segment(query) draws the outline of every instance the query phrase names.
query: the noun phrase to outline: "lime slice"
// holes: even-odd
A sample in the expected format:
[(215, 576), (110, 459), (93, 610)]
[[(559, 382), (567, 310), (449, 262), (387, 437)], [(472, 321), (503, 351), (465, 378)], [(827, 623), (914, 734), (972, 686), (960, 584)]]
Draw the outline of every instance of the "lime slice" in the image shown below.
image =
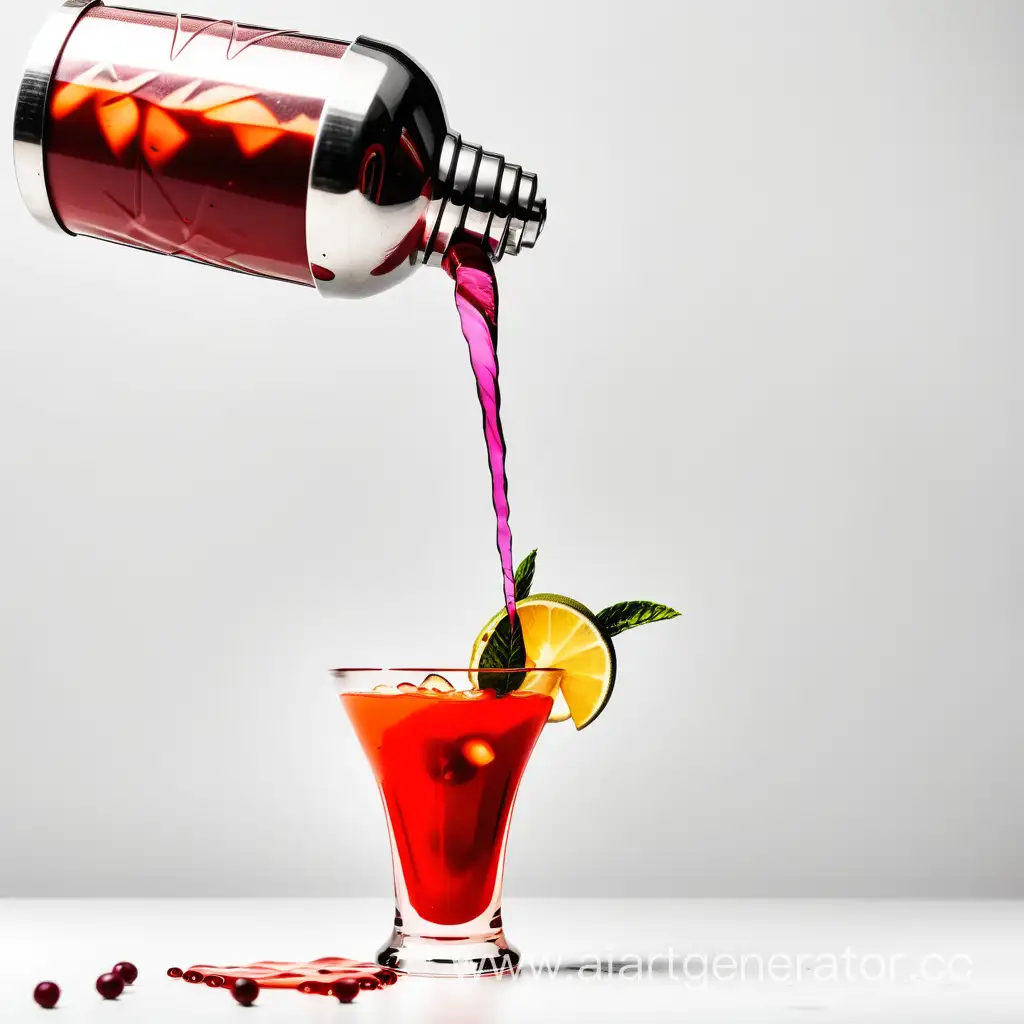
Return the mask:
[[(616, 671), (616, 658), (612, 642), (591, 611), (580, 603), (560, 595), (540, 594), (520, 600), (517, 605), (527, 659), (526, 668), (546, 667), (563, 669), (559, 694), (551, 693), (552, 683), (541, 673), (529, 673), (519, 689), (547, 693), (555, 698), (556, 705), (549, 720), (562, 721), (571, 717), (578, 730), (591, 723), (605, 707), (613, 689)], [(484, 628), (475, 641), (471, 661), (472, 669), (479, 666), (485, 649), (499, 623), (507, 616), (502, 610)]]

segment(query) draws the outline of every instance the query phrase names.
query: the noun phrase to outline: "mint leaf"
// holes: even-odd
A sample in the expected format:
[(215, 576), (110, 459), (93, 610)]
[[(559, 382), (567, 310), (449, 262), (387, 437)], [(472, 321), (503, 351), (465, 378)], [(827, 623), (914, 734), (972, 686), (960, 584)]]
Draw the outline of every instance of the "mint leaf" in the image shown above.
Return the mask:
[(644, 601), (630, 601), (617, 604), (605, 609), (598, 614), (597, 619), (608, 635), (613, 636), (640, 625), (667, 620), (679, 617), (680, 613), (665, 605)]
[[(480, 658), (480, 669), (506, 669), (513, 670), (525, 668), (526, 655), (520, 620), (517, 616), (514, 628), (510, 628), (508, 616), (506, 614), (497, 625)], [(524, 680), (526, 673), (522, 671), (511, 671), (505, 672), (489, 671), (478, 674), (478, 684), (481, 689), (494, 689), (500, 694), (506, 694), (518, 688)]]
[(534, 549), (520, 564), (515, 572), (515, 595), (517, 602), (529, 596), (532, 588), (536, 565), (537, 549)]

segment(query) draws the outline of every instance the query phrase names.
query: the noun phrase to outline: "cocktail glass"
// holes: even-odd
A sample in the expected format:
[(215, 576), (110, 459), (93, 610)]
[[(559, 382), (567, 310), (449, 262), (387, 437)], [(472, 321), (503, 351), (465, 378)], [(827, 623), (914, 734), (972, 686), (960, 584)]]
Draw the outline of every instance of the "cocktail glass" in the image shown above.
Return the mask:
[(376, 955), (378, 963), (411, 974), (431, 976), (489, 975), (513, 971), (520, 957), (504, 936), (501, 909), (503, 870), (511, 815), (521, 777), (551, 709), (561, 676), (559, 669), (530, 669), (521, 688), (500, 697), (491, 686), (503, 682), (506, 670), (426, 669), (338, 669), (340, 697), (373, 770), (383, 802), (391, 844), (396, 908), (393, 934)]

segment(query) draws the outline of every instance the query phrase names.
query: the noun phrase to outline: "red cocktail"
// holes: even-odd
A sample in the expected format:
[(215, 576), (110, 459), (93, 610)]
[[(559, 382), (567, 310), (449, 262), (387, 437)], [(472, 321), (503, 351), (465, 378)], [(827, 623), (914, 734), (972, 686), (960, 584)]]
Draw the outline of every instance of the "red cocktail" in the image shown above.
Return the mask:
[[(417, 974), (497, 973), (515, 967), (519, 956), (504, 939), (500, 911), (503, 864), (512, 808), (523, 771), (553, 705), (551, 696), (522, 689), (501, 697), (489, 689), (456, 690), (450, 683), (470, 673), (415, 671), (338, 672), (349, 687), (340, 697), (373, 769), (385, 806), (392, 846), (396, 901), (396, 922), (393, 936), (377, 956), (380, 964)], [(558, 669), (531, 672), (534, 687), (554, 692), (560, 675)]]

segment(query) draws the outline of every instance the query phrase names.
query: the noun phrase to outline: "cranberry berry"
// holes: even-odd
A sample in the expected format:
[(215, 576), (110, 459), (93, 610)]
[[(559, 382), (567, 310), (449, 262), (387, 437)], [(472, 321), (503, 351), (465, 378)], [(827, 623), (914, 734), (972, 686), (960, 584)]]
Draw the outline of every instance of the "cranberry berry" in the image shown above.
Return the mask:
[(126, 985), (133, 985), (138, 976), (138, 970), (134, 964), (126, 962), (120, 962), (114, 966), (113, 973), (119, 977)]
[(340, 1002), (345, 1003), (350, 1003), (358, 994), (360, 990), (360, 983), (356, 979), (350, 978), (342, 978), (333, 984), (334, 993)]
[(232, 992), (233, 996), (237, 1002), (244, 1006), (250, 1006), (256, 999), (260, 992), (260, 986), (253, 980), (245, 978), (239, 978), (235, 982), (232, 988)]
[(175, 979), (182, 978), (183, 972), (181, 968), (173, 966), (167, 970), (167, 976)]
[(52, 1009), (58, 1002), (60, 995), (60, 989), (54, 982), (42, 982), (35, 987), (34, 994), (34, 1000), (40, 1006), (47, 1009)]
[(122, 979), (117, 975), (113, 973), (107, 973), (100, 976), (96, 982), (96, 989), (103, 998), (107, 1000), (113, 1000), (118, 998), (122, 993), (125, 987)]

